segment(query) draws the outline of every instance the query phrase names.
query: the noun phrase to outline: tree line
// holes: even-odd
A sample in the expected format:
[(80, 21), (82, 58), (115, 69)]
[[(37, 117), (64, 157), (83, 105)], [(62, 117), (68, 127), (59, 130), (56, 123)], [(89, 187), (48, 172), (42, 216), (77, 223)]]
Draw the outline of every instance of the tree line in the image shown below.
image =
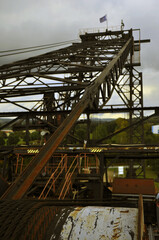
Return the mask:
[[(111, 121), (102, 121), (104, 122), (98, 121), (92, 121), (90, 125), (90, 132), (89, 136), (90, 140), (96, 140), (101, 139), (112, 134), (113, 134), (122, 129), (129, 126), (129, 120), (123, 118), (119, 118)], [(8, 135), (3, 131), (0, 131), (0, 146), (15, 145), (22, 145), (26, 143), (26, 135), (24, 131), (20, 131), (12, 132)], [(144, 143), (149, 145), (154, 144), (159, 144), (159, 134), (153, 134), (151, 130), (152, 126), (158, 123), (158, 119), (155, 118), (150, 121), (150, 120), (145, 123), (144, 124)], [(115, 135), (114, 136), (103, 141), (102, 143), (109, 144), (129, 144), (130, 138), (130, 134), (129, 129), (127, 130)], [(87, 133), (87, 129), (88, 127), (86, 123), (81, 123), (83, 124), (78, 123), (80, 124), (77, 124), (72, 133), (77, 137), (77, 139), (83, 140), (83, 139), (87, 140), (88, 136)], [(44, 138), (40, 133), (42, 132), (40, 131), (34, 131), (30, 132), (29, 137), (30, 144), (36, 145), (37, 144), (43, 144)], [(70, 140), (70, 137), (69, 140), (67, 138), (67, 143), (75, 143), (75, 140)]]

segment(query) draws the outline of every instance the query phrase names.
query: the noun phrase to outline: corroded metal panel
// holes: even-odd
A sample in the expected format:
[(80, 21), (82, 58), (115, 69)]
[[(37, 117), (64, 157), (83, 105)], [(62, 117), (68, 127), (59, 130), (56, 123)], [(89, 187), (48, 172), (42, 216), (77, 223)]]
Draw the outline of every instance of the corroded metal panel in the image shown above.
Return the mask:
[(88, 239), (86, 240), (100, 239), (104, 240), (105, 239), (113, 239), (126, 240), (133, 239), (133, 240), (137, 239), (138, 233), (138, 209), (134, 208), (124, 208), (102, 207), (89, 207), (79, 208), (79, 207), (72, 211), (69, 215), (64, 223), (63, 228), (60, 235), (60, 239), (68, 239), (72, 240), (77, 239), (83, 240)]
[(152, 179), (131, 179), (115, 178), (113, 182), (113, 193), (120, 194), (143, 194), (154, 195), (155, 193), (155, 189), (154, 180)]

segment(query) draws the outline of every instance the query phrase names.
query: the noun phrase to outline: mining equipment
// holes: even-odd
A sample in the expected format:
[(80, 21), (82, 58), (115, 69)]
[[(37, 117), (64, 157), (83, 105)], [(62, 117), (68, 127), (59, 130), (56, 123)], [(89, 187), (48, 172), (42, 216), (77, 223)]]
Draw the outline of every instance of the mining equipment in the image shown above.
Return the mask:
[[(80, 37), (81, 41), (60, 49), (9, 64), (4, 65), (0, 67), (1, 104), (8, 106), (13, 105), (24, 111), (0, 112), (0, 117), (11, 117), (10, 121), (2, 126), (1, 129), (11, 125), (14, 130), (23, 129), (26, 133), (26, 146), (16, 146), (1, 147), (0, 153), (2, 165), (2, 175), (0, 179), (0, 193), (1, 197), (0, 204), (0, 239), (5, 240), (40, 239), (126, 239), (158, 239), (159, 211), (155, 188), (154, 179), (145, 179), (145, 159), (159, 158), (159, 147), (144, 145), (143, 122), (158, 113), (158, 108), (143, 107), (142, 73), (135, 69), (140, 65), (140, 54), (141, 43), (149, 43), (150, 39), (140, 40), (140, 29), (133, 29), (113, 31), (106, 29), (102, 31), (81, 33)], [(113, 137), (108, 135), (101, 139), (90, 139), (90, 115), (94, 113), (107, 113), (110, 112), (127, 112), (129, 116), (129, 126), (115, 133), (130, 129), (130, 145), (115, 145), (103, 144), (104, 140)], [(108, 172), (109, 164), (113, 163), (117, 159), (121, 159), (122, 163), (126, 162), (130, 164), (125, 178), (115, 178), (109, 179)], [(29, 144), (29, 133), (30, 129), (39, 129), (47, 133), (46, 142), (41, 146), (33, 146)], [(81, 114), (85, 114), (87, 118), (87, 139), (78, 139), (74, 134), (74, 128), (78, 125)], [(114, 91), (119, 95), (124, 104), (117, 106), (107, 105)], [(154, 114), (146, 118), (142, 115), (144, 110), (154, 110)], [(134, 168), (137, 161), (141, 171), (138, 177)], [(137, 32), (139, 39), (133, 39)], [(30, 102), (36, 105), (28, 108)], [(73, 139), (73, 143), (67, 140), (67, 137)], [(42, 99), (35, 98), (41, 94)], [(29, 98), (35, 96), (34, 101)]]

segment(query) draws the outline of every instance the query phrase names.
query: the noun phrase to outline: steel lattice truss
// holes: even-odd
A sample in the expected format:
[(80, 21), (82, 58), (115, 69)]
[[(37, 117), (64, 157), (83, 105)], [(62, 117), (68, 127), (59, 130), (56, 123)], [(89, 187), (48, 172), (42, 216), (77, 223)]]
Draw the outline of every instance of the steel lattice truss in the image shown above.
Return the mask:
[[(54, 112), (71, 110), (75, 103), (77, 103), (84, 93), (87, 86), (90, 86), (100, 74), (103, 70), (117, 55), (128, 39), (130, 34), (129, 32), (122, 33), (124, 32), (104, 33), (97, 34), (81, 35), (82, 43), (75, 43), (68, 47), (41, 55), (24, 60), (1, 66), (0, 69), (0, 92), (2, 111), (0, 116), (5, 116), (17, 111), (25, 113), (35, 113), (43, 111), (49, 111)], [(122, 71), (120, 62), (117, 62), (106, 80), (100, 85), (93, 104), (93, 108), (103, 108), (110, 97), (114, 88), (115, 83)]]
[[(13, 63), (4, 65), (0, 67), (0, 88), (1, 108), (0, 117), (13, 117), (8, 124), (1, 126), (0, 130), (9, 125), (13, 125), (15, 130), (20, 128), (24, 130), (40, 128), (51, 128), (52, 133), (62, 122), (73, 108), (83, 97), (88, 99), (87, 110), (89, 114), (94, 111), (98, 112), (102, 109), (107, 109), (107, 103), (111, 98), (113, 91), (116, 91), (126, 108), (143, 108), (142, 78), (142, 74), (137, 71), (134, 67), (135, 65), (133, 61), (135, 49), (140, 50), (139, 41), (134, 41), (131, 29), (125, 31), (110, 31), (86, 34), (80, 36), (82, 42), (78, 43), (74, 43), (70, 46), (61, 49)], [(133, 118), (143, 118), (143, 110), (130, 111), (130, 125)], [(143, 132), (135, 137), (135, 140), (130, 139), (131, 142), (136, 141), (141, 142), (143, 137)], [(107, 73), (103, 78), (101, 73), (110, 65), (112, 65)], [(25, 122), (25, 127), (20, 126), (23, 121)], [(121, 50), (125, 47), (125, 51)], [(39, 122), (44, 123), (39, 125)], [(131, 136), (134, 134), (131, 131)]]
[[(142, 77), (142, 75), (134, 67), (141, 64), (133, 62), (135, 48), (138, 52), (140, 48), (139, 41), (134, 41), (132, 29), (124, 31), (108, 31), (81, 35), (81, 43), (75, 43), (68, 47), (11, 64), (4, 65), (0, 67), (0, 78), (1, 88), (0, 92), (1, 100), (1, 104), (18, 107), (19, 111), (1, 111), (0, 116), (12, 116), (16, 117), (9, 123), (12, 124), (20, 120), (26, 119), (26, 133), (30, 127), (30, 119), (39, 120), (46, 124), (40, 128), (52, 127), (53, 133), (48, 140), (21, 175), (8, 190), (2, 198), (7, 198), (18, 199), (23, 197), (63, 140), (80, 117), (82, 113), (87, 113), (87, 117), (91, 113), (102, 110), (106, 111), (108, 102), (115, 90), (123, 102), (125, 109), (129, 109), (130, 121), (131, 125), (134, 117), (141, 119), (143, 118)], [(137, 137), (141, 142), (142, 133), (135, 132), (135, 124), (131, 133), (132, 141)], [(97, 141), (102, 143), (103, 139)]]

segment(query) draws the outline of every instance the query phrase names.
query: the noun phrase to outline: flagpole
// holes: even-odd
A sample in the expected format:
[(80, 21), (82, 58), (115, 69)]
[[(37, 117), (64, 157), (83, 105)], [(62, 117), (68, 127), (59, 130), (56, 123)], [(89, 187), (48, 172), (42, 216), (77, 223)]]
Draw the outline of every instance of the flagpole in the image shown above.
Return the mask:
[(107, 15), (106, 13), (103, 17), (99, 18), (100, 23), (102, 23), (106, 21), (106, 30), (108, 30), (108, 22)]
[(108, 22), (107, 13), (106, 16), (106, 28), (108, 31)]

